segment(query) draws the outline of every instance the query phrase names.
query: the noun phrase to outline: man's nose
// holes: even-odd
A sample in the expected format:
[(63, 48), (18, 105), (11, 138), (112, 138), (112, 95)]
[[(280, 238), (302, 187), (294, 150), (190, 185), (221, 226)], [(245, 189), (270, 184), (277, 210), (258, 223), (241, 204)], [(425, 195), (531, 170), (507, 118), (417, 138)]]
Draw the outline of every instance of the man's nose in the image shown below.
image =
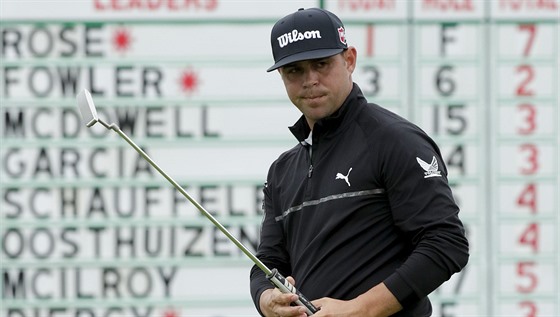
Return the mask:
[(319, 81), (319, 75), (318, 71), (317, 71), (312, 68), (309, 68), (305, 70), (304, 75), (304, 85), (305, 87), (317, 85)]

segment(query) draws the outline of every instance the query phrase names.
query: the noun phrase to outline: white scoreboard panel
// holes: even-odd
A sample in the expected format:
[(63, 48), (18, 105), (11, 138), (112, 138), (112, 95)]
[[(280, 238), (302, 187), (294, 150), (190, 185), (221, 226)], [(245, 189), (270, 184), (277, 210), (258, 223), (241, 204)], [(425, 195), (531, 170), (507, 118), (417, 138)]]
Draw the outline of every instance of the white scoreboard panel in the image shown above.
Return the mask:
[(471, 245), (471, 259), (466, 269), (430, 295), (436, 316), (560, 316), (559, 113), (560, 2), (556, 0), (421, 0), (242, 1), (208, 0), (190, 1), (106, 0), (29, 2), (7, 0), (0, 3), (1, 26), (0, 112), (0, 184), (1, 290), (0, 315), (11, 317), (71, 316), (79, 317), (114, 316), (257, 316), (248, 292), (250, 261), (115, 134), (98, 127), (87, 129), (81, 125), (73, 97), (82, 87), (91, 90), (102, 118), (116, 123), (249, 248), (255, 251), (262, 214), (262, 186), (270, 163), (295, 142), (286, 128), (298, 119), (300, 113), (290, 104), (278, 74), (264, 72), (271, 63), (269, 36), (273, 22), (300, 7), (322, 7), (337, 13), (346, 24), (348, 41), (358, 48), (359, 63), (354, 77), (370, 101), (391, 109), (418, 124), (440, 144)]

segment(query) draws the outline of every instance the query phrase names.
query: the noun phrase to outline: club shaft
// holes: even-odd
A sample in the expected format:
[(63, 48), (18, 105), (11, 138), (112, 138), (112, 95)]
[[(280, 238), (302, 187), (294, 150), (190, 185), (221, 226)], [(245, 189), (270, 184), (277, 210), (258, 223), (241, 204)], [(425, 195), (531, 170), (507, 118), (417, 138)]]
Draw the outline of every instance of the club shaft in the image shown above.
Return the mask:
[(100, 120), (98, 121), (107, 128), (112, 130), (119, 134), (129, 144), (153, 167), (165, 178), (206, 217), (224, 234), (258, 267), (267, 275), (272, 274), (272, 271), (254, 255), (220, 223), (200, 204), (195, 200), (172, 178), (163, 170), (138, 146), (117, 126), (114, 124), (108, 124)]

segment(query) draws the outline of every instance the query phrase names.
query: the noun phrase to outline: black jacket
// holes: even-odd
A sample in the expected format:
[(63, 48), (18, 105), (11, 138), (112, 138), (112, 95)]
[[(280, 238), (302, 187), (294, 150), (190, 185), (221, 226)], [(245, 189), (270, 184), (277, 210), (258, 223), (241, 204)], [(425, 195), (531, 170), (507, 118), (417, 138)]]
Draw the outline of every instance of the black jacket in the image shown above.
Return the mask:
[[(395, 316), (430, 316), (431, 308), (427, 295), (465, 266), (468, 259), (468, 244), (447, 179), (447, 172), (438, 147), (421, 129), (397, 115), (374, 104), (368, 103), (355, 83), (353, 89), (342, 106), (335, 114), (314, 124), (311, 158), (307, 144), (301, 143), (283, 154), (271, 165), (264, 191), (264, 217), (257, 255), (269, 268), (276, 268), (285, 276), (293, 276), (300, 291), (311, 301), (325, 296), (349, 301), (383, 281), (405, 308)], [(261, 292), (272, 287), (258, 267), (251, 270), (251, 292), (257, 308)], [(303, 116), (290, 130), (300, 142), (309, 135), (310, 130)]]

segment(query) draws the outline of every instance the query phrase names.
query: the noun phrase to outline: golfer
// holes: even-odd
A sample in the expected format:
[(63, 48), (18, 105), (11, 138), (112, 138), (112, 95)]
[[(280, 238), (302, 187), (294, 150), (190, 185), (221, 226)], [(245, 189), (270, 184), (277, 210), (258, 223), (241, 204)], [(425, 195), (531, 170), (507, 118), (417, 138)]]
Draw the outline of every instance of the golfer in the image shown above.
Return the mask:
[[(458, 216), (459, 211), (448, 184), (447, 171), (438, 146), (417, 126), (378, 105), (368, 102), (351, 78), (357, 62), (357, 48), (348, 45), (344, 26), (337, 16), (325, 10), (314, 8), (298, 11), (279, 20), (272, 29), (271, 42), (275, 64), (267, 71), (277, 70), (283, 82), (290, 100), (304, 115), (289, 129), (298, 141), (295, 146), (282, 154), (270, 166), (264, 191), (264, 216), (257, 256), (266, 265), (277, 269), (320, 310), (313, 316), (431, 316), (432, 308), (427, 295), (465, 266), (468, 260), (468, 243), (463, 225)], [(306, 316), (304, 307), (292, 305), (298, 295), (282, 293), (271, 285), (262, 271), (255, 266), (250, 276), (252, 298), (259, 313), (264, 316)]]

